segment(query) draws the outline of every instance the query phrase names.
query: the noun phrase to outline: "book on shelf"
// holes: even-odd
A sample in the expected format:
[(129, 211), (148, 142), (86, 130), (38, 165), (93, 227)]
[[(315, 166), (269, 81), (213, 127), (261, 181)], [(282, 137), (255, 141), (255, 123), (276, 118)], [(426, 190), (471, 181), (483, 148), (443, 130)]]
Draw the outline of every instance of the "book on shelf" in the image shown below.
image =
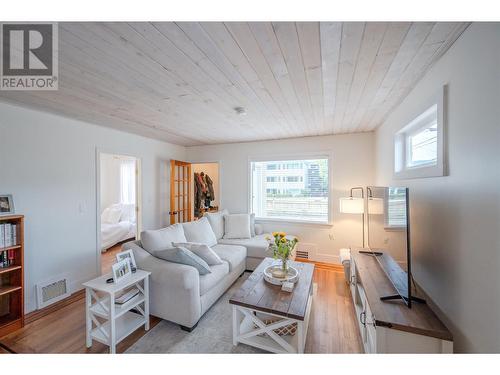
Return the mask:
[(0, 252), (0, 268), (4, 268), (9, 266), (10, 264), (10, 262), (8, 256), (8, 251), (6, 250)]
[(16, 224), (6, 223), (4, 224), (0, 224), (0, 249), (3, 248), (14, 246), (16, 246), (18, 242), (17, 235), (17, 230), (18, 228)]
[(6, 247), (5, 244), (5, 224), (0, 224), (0, 248)]

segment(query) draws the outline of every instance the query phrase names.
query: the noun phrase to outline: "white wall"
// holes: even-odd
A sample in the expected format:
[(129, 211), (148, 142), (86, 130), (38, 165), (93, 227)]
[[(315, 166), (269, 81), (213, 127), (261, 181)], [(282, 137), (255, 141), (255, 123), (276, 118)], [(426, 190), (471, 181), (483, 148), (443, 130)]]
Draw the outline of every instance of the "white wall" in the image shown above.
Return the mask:
[(169, 190), (167, 161), (171, 158), (184, 159), (186, 148), (61, 117), (0, 103), (0, 189), (2, 193), (13, 193), (16, 212), (26, 216), (25, 289), (27, 312), (36, 309), (35, 284), (66, 271), (73, 281), (73, 287), (97, 275), (96, 219), (96, 149), (106, 152), (134, 156), (142, 160), (143, 229), (158, 228), (168, 220), (169, 203), (168, 198)]
[(364, 134), (312, 137), (273, 141), (240, 143), (232, 144), (188, 147), (187, 151), (188, 159), (196, 162), (205, 161), (218, 161), (220, 165), (220, 185), (221, 209), (226, 208), (235, 213), (249, 211), (249, 158), (263, 155), (274, 156), (316, 152), (314, 153), (332, 152), (333, 174), (332, 199), (331, 204), (333, 208), (333, 226), (275, 223), (265, 223), (265, 229), (269, 231), (279, 229), (298, 236), (303, 244), (311, 244), (317, 247), (318, 255), (317, 259), (323, 261), (338, 262), (339, 249), (351, 245), (362, 245), (361, 219), (359, 215), (339, 214), (339, 197), (348, 196), (350, 188), (354, 186), (366, 186), (372, 184), (374, 179), (373, 144), (373, 133)]
[(101, 212), (112, 204), (120, 203), (120, 167), (121, 161), (115, 155), (102, 153), (100, 161), (100, 190)]
[[(388, 118), (376, 134), (377, 183), (381, 185), (396, 184), (410, 187), (413, 273), (416, 280), (442, 311), (442, 316), (454, 335), (456, 352), (500, 352), (500, 271), (500, 67), (500, 24), (472, 24), (453, 46), (426, 75), (404, 101)], [(447, 112), (449, 176), (408, 180), (393, 180), (393, 137), (395, 132), (411, 120), (410, 115), (416, 111), (426, 98), (434, 94), (444, 84), (448, 85)]]

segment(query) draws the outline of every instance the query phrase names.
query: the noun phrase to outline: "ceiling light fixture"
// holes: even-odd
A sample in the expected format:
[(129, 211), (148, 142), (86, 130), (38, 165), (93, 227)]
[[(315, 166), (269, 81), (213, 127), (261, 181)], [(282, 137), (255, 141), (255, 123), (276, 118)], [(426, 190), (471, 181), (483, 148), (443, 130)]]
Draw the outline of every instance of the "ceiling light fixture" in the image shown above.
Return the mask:
[(241, 116), (243, 116), (247, 114), (246, 110), (244, 109), (246, 108), (240, 107), (235, 107), (234, 109), (236, 113), (237, 114)]

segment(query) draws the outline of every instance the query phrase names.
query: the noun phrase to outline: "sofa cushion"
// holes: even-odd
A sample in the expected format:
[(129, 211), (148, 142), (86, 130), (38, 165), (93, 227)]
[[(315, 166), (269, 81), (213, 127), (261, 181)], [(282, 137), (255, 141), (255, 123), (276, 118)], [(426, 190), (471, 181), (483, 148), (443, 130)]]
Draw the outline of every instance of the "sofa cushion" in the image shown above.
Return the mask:
[(153, 252), (153, 255), (158, 258), (174, 263), (183, 264), (191, 266), (197, 269), (200, 275), (205, 275), (211, 273), (211, 270), (208, 264), (202, 259), (192, 252), (185, 248), (181, 247), (172, 248)]
[(211, 273), (204, 275), (200, 275), (199, 281), (200, 283), (200, 296), (206, 293), (221, 281), (230, 271), (230, 267), (227, 261), (223, 261), (221, 264), (212, 266), (210, 267)]
[(180, 224), (175, 224), (165, 228), (157, 230), (146, 230), (141, 233), (141, 239), (142, 247), (147, 251), (152, 254), (157, 251), (173, 248), (172, 242), (187, 242), (182, 225)]
[(182, 223), (183, 228), (186, 239), (185, 241), (174, 241), (177, 242), (188, 242), (201, 243), (205, 244), (210, 247), (216, 244), (217, 240), (208, 220), (206, 217), (202, 217), (202, 218), (196, 221)]
[(222, 259), (209, 247), (205, 244), (197, 243), (188, 242), (184, 243), (172, 243), (173, 246), (178, 247), (182, 247), (186, 248), (201, 258), (210, 266), (215, 265), (222, 264)]
[(229, 215), (224, 215), (225, 226), (223, 239), (230, 239), (251, 238), (250, 221), (250, 214), (231, 214)]
[(247, 251), (245, 247), (241, 246), (233, 245), (218, 244), (214, 246), (213, 245), (212, 250), (217, 253), (220, 258), (228, 262), (230, 267), (230, 271), (231, 271), (243, 262), (244, 262), (247, 256)]
[[(237, 245), (246, 247), (248, 257), (263, 258), (267, 256), (272, 256), (272, 253), (268, 249), (268, 243), (265, 238), (267, 234), (256, 235), (256, 236), (249, 239), (223, 239), (219, 240), (219, 244), (230, 245)], [(215, 250), (215, 247), (212, 248)], [(224, 258), (221, 256), (223, 260)]]
[(208, 218), (208, 220), (216, 237), (217, 241), (218, 240), (223, 237), (224, 233), (224, 215), (228, 215), (229, 213), (227, 209), (224, 209), (224, 210), (217, 212), (212, 213), (208, 212), (203, 215)]

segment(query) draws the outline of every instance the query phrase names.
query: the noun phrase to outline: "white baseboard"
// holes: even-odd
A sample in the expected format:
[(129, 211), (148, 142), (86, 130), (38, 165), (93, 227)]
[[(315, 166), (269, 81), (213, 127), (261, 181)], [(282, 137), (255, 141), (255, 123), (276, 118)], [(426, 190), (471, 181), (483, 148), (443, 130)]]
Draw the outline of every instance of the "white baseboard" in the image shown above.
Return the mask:
[(340, 265), (340, 258), (338, 255), (322, 254), (315, 254), (314, 259), (312, 260), (319, 262), (327, 263), (336, 264)]

